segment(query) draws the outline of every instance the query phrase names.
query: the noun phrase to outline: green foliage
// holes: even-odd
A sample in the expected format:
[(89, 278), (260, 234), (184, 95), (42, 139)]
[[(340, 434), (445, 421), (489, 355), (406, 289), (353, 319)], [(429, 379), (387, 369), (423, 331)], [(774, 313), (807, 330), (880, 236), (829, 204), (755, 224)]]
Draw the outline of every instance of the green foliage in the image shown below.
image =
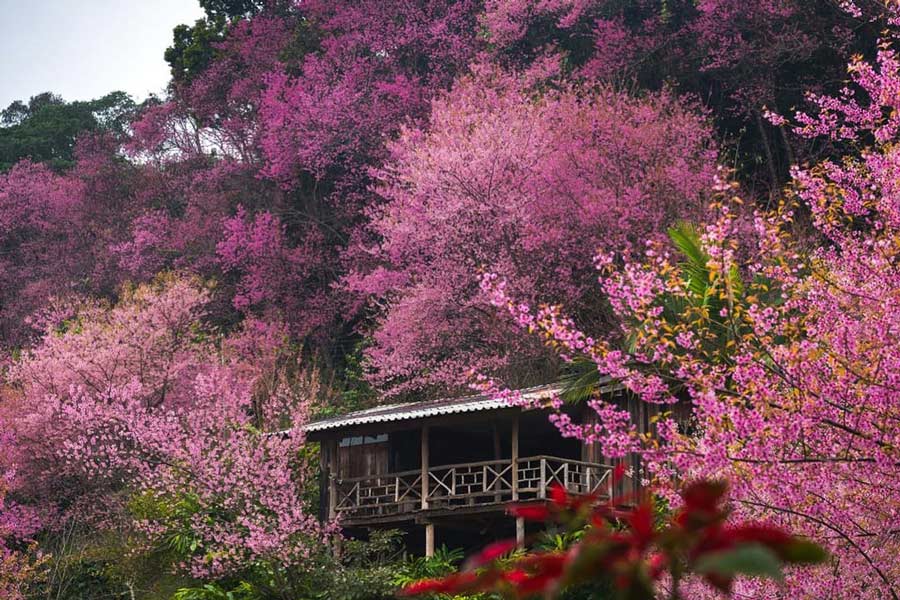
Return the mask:
[(197, 550), (199, 541), (193, 533), (191, 526), (191, 521), (200, 510), (200, 504), (196, 496), (186, 491), (177, 498), (159, 496), (151, 492), (147, 492), (134, 496), (129, 503), (128, 508), (132, 516), (139, 520), (165, 523), (167, 532), (164, 541), (164, 547), (155, 550), (171, 555), (173, 561), (184, 560), (188, 558)]
[(327, 588), (320, 591), (314, 598), (324, 600), (339, 599), (346, 600), (369, 600), (393, 598), (398, 586), (394, 580), (398, 565), (402, 565), (402, 532), (396, 530), (370, 531), (369, 541), (349, 540), (345, 542), (341, 559), (329, 575)]
[(589, 400), (599, 391), (603, 378), (592, 360), (584, 356), (579, 356), (563, 366), (563, 372), (557, 380), (562, 389), (561, 396), (566, 403), (573, 404)]
[[(689, 223), (681, 223), (669, 229), (669, 237), (683, 259), (679, 264), (681, 275), (690, 293), (688, 297), (667, 296), (664, 305), (664, 318), (671, 322), (676, 322), (678, 316), (690, 312), (701, 319), (714, 325), (717, 333), (716, 346), (725, 346), (734, 336), (734, 331), (718, 315), (731, 304), (742, 301), (744, 289), (737, 266), (733, 265), (728, 273), (718, 277), (711, 267), (710, 255), (702, 248), (700, 235), (695, 226)], [(635, 348), (632, 342), (629, 349)]]
[(216, 56), (214, 44), (223, 40), (226, 25), (225, 18), (218, 17), (214, 19), (198, 19), (193, 26), (182, 24), (173, 29), (173, 44), (165, 50), (164, 57), (169, 65), (174, 84), (188, 82), (206, 69)]
[(362, 568), (368, 566), (377, 566), (394, 565), (402, 558), (403, 544), (403, 532), (398, 530), (371, 530), (368, 540), (347, 540), (344, 545), (343, 562), (346, 566), (353, 568)]
[[(540, 551), (565, 551), (583, 539), (586, 530), (582, 528), (571, 530), (561, 529), (554, 527), (550, 527), (538, 537), (533, 548)], [(611, 600), (616, 597), (614, 588), (611, 582), (605, 580), (587, 584), (570, 587), (560, 594), (559, 600)], [(516, 556), (525, 556), (523, 551)]]
[(433, 557), (410, 557), (397, 571), (394, 577), (394, 583), (398, 586), (405, 586), (410, 583), (424, 579), (440, 577), (447, 575), (456, 571), (465, 556), (461, 549), (449, 549), (445, 546), (436, 549)]
[(259, 562), (236, 580), (208, 582), (196, 587), (181, 588), (171, 600), (386, 600), (393, 598), (398, 586), (395, 580), (397, 571), (406, 565), (402, 560), (402, 533), (396, 530), (372, 531), (368, 541), (346, 539), (340, 559), (335, 558), (327, 547), (297, 567), (287, 567), (279, 564)]
[[(701, 340), (702, 349), (712, 361), (728, 360), (729, 350), (734, 342), (743, 332), (741, 324), (719, 316), (724, 313), (733, 314), (731, 308), (735, 305), (759, 299), (747, 297), (744, 284), (737, 266), (733, 266), (727, 274), (716, 273), (709, 255), (702, 247), (700, 233), (692, 223), (682, 222), (668, 229), (668, 237), (682, 260), (678, 263), (679, 275), (686, 284), (688, 295), (666, 295), (662, 301), (662, 318), (673, 325), (686, 315), (690, 316), (695, 329), (706, 333)], [(586, 356), (578, 356), (564, 366), (564, 370), (558, 381), (562, 388), (561, 396), (566, 402), (573, 403), (583, 402), (595, 396), (607, 381), (598, 370), (595, 362)], [(646, 332), (636, 326), (631, 336), (622, 341), (623, 349), (631, 354), (635, 351), (638, 338)], [(759, 277), (753, 282), (755, 290), (766, 289), (766, 282)], [(764, 298), (767, 305), (776, 305), (780, 300), (773, 291), (771, 297)]]
[(235, 589), (227, 590), (216, 584), (206, 584), (200, 587), (194, 588), (184, 588), (180, 589), (172, 596), (172, 600), (257, 600), (259, 597), (254, 591), (249, 583), (245, 582), (241, 582)]
[[(450, 549), (445, 546), (436, 549), (433, 557), (410, 557), (395, 570), (392, 580), (396, 587), (400, 588), (424, 579), (440, 578), (457, 572), (465, 556), (464, 552), (460, 549)], [(434, 597), (443, 600), (499, 600), (494, 594), (481, 594), (461, 596), (448, 596), (443, 594)]]
[(65, 562), (65, 575), (50, 580), (50, 591), (61, 600), (98, 600), (106, 598), (126, 598), (127, 589), (123, 583), (111, 575), (109, 562), (84, 556), (70, 556)]
[(239, 17), (249, 17), (261, 11), (265, 5), (265, 2), (258, 0), (200, 0), (200, 4), (210, 19), (224, 18), (229, 19), (233, 19)]
[(360, 340), (354, 345), (353, 350), (344, 357), (345, 364), (342, 375), (344, 386), (340, 405), (327, 407), (336, 413), (350, 412), (370, 407), (378, 401), (378, 394), (366, 378), (365, 351), (374, 343), (369, 336)]
[(540, 538), (535, 542), (535, 547), (542, 550), (555, 551), (565, 550), (580, 540), (584, 534), (584, 529), (568, 530), (559, 530), (555, 528), (551, 528), (541, 534)]
[(144, 538), (127, 529), (100, 533), (82, 523), (67, 521), (58, 531), (48, 532), (40, 543), (46, 553), (45, 572), (39, 597), (58, 600), (110, 600), (114, 599), (169, 600), (175, 590), (188, 584), (190, 580), (170, 574), (171, 558), (157, 553), (142, 552)]
[(0, 113), (0, 172), (8, 170), (18, 161), (29, 158), (35, 162), (43, 162), (57, 170), (63, 170), (74, 165), (74, 152), (77, 139), (81, 134), (95, 132), (108, 132), (121, 135), (137, 112), (137, 104), (125, 92), (117, 91), (95, 100), (68, 102), (58, 96), (48, 92), (31, 97), (27, 105), (21, 101), (15, 101)]
[[(200, 0), (200, 4), (207, 16), (194, 22), (193, 26), (182, 24), (175, 27), (173, 31), (173, 44), (164, 52), (164, 57), (170, 68), (174, 83), (188, 83), (205, 70), (217, 56), (216, 44), (225, 38), (229, 25), (239, 19), (249, 18), (259, 13), (265, 8), (267, 3), (261, 0)], [(274, 10), (279, 10), (291, 4), (287, 0), (279, 3), (269, 2)]]

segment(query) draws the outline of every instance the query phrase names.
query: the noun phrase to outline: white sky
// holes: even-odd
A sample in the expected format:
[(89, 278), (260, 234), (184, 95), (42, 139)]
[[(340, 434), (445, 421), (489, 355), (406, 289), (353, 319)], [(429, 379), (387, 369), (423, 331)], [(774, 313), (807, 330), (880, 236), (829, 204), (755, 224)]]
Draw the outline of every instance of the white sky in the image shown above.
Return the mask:
[(0, 111), (16, 99), (27, 101), (33, 95), (50, 90), (71, 101), (97, 98), (115, 90), (124, 90), (140, 101), (150, 92), (162, 93), (170, 76), (162, 54), (172, 41), (172, 28), (181, 23), (191, 24), (203, 14), (197, 0), (0, 0)]

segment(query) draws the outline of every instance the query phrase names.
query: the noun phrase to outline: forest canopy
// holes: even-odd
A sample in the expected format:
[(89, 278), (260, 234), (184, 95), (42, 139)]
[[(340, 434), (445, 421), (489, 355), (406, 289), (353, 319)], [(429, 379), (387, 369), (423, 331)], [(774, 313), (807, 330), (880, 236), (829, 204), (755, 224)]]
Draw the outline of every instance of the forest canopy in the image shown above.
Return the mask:
[[(91, 101), (68, 102), (51, 92), (13, 103), (0, 113), (0, 591), (5, 599), (54, 598), (298, 599), (325, 589), (336, 598), (390, 597), (401, 584), (430, 574), (391, 557), (397, 542), (387, 534), (333, 557), (340, 526), (317, 519), (317, 450), (301, 433), (309, 419), (382, 403), (482, 392), (522, 405), (520, 387), (578, 381), (563, 400), (581, 399), (598, 416), (591, 428), (552, 414), (561, 435), (600, 445), (606, 457), (640, 456), (660, 505), (677, 507), (681, 480), (727, 478), (733, 515), (770, 522), (809, 537), (830, 551), (826, 566), (788, 573), (781, 592), (756, 579), (740, 580), (734, 590), (749, 597), (898, 598), (898, 356), (900, 105), (899, 16), (895, 4), (876, 0), (200, 0), (204, 18), (177, 27), (164, 57), (172, 74), (165, 97), (136, 100), (119, 91)], [(600, 397), (594, 382), (610, 376), (638, 401), (663, 406), (651, 437)], [(692, 405), (692, 426), (683, 428), (665, 411), (680, 402)]]

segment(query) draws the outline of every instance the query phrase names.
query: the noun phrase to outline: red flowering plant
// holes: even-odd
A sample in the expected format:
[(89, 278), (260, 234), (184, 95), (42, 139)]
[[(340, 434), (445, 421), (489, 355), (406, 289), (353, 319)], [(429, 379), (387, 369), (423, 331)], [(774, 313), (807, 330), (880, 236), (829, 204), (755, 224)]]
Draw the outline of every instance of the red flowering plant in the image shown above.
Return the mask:
[(680, 507), (659, 519), (651, 501), (644, 500), (634, 505), (626, 498), (617, 498), (601, 504), (596, 496), (572, 496), (562, 487), (553, 488), (549, 502), (541, 505), (515, 505), (509, 510), (513, 516), (584, 531), (577, 541), (564, 550), (534, 551), (506, 558), (517, 547), (514, 540), (501, 541), (488, 546), (468, 561), (461, 571), (440, 579), (426, 579), (409, 585), (400, 592), (403, 597), (436, 594), (463, 595), (494, 592), (503, 598), (556, 597), (568, 588), (604, 581), (611, 582), (619, 598), (652, 600), (666, 591), (671, 599), (682, 598), (679, 585), (688, 578), (699, 579), (728, 595), (737, 576), (765, 577), (781, 581), (783, 566), (821, 563), (826, 559), (826, 552), (815, 544), (775, 526), (754, 522), (732, 523), (724, 500), (727, 486), (723, 481), (699, 480), (682, 488)]

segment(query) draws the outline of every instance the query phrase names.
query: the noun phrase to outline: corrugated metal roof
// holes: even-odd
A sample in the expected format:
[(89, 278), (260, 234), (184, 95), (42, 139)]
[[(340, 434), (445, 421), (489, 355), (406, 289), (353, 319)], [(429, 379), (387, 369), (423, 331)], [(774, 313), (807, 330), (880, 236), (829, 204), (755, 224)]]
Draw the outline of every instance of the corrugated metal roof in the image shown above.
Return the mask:
[[(510, 407), (507, 402), (487, 395), (476, 395), (467, 397), (443, 399), (380, 406), (310, 423), (304, 428), (306, 432), (315, 432), (365, 424), (419, 419), (428, 417), (498, 409)], [(540, 399), (549, 398), (560, 390), (557, 385), (545, 385), (522, 390), (523, 397), (530, 399)]]

